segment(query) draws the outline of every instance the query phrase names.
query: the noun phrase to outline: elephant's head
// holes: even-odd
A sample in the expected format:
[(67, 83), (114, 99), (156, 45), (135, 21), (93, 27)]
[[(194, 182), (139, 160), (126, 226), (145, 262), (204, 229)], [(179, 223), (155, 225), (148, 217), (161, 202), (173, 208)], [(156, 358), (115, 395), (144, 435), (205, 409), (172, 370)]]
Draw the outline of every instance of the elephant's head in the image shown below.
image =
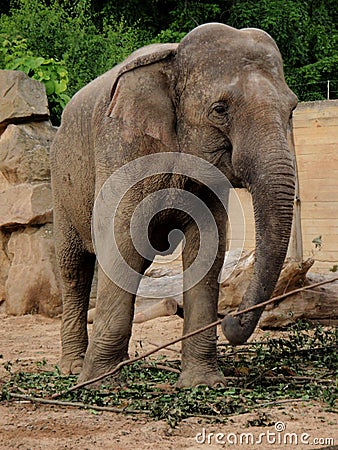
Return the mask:
[[(271, 296), (281, 270), (287, 250), (292, 223), (295, 177), (294, 168), (287, 141), (287, 131), (289, 119), (298, 100), (285, 83), (281, 56), (273, 39), (265, 32), (255, 29), (237, 30), (223, 24), (213, 23), (200, 26), (188, 34), (179, 45), (169, 45), (149, 47), (131, 57), (121, 69), (121, 74), (127, 72), (115, 86), (109, 113), (129, 124), (135, 130), (143, 130), (150, 140), (162, 143), (162, 151), (176, 151), (188, 153), (201, 157), (217, 166), (235, 186), (245, 186), (251, 193), (254, 207), (256, 230), (256, 257), (253, 277), (240, 305), (240, 310), (263, 302)], [(252, 333), (264, 308), (260, 308), (234, 318), (229, 316), (225, 318), (222, 328), (229, 341), (234, 344), (244, 343)], [(119, 100), (115, 93), (128, 86), (129, 107), (122, 106), (123, 97)]]

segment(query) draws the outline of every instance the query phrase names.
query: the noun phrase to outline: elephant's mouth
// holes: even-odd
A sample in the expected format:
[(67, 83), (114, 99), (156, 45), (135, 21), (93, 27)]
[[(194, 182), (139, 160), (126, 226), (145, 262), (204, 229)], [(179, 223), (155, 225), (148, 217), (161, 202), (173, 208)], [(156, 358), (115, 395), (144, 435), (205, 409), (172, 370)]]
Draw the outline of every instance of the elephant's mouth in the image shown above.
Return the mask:
[(233, 165), (232, 160), (233, 148), (230, 142), (228, 147), (222, 151), (221, 157), (218, 165), (219, 169), (225, 174), (234, 188), (241, 188), (246, 187), (245, 183), (236, 174)]
[(213, 149), (207, 148), (202, 150), (204, 156), (207, 160), (209, 162), (215, 166), (226, 176), (233, 187), (240, 188), (245, 186), (240, 178), (236, 174), (232, 162), (233, 146), (229, 140), (225, 140), (222, 144)]

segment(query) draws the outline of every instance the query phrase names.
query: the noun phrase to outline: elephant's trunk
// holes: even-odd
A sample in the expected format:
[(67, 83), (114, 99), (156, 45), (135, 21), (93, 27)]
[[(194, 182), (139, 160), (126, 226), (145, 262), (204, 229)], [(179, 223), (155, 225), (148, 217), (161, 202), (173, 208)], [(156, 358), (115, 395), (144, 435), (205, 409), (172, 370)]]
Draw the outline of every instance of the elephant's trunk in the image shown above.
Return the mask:
[[(244, 153), (241, 142), (239, 153), (234, 148), (233, 163), (234, 167), (246, 184), (252, 196), (255, 218), (256, 240), (256, 250), (253, 276), (240, 304), (238, 311), (260, 304), (270, 298), (278, 280), (286, 254), (290, 237), (293, 214), (294, 192), (295, 181), (294, 166), (287, 144), (285, 133), (275, 126), (274, 131), (270, 131), (269, 135), (259, 139), (256, 137), (249, 142), (246, 136), (245, 148), (250, 148), (250, 155), (240, 156)], [(255, 328), (264, 309), (262, 307), (235, 317), (227, 316), (223, 319), (222, 328), (224, 334), (231, 344), (236, 345), (244, 343), (251, 335)], [(260, 141), (259, 147), (255, 144)]]

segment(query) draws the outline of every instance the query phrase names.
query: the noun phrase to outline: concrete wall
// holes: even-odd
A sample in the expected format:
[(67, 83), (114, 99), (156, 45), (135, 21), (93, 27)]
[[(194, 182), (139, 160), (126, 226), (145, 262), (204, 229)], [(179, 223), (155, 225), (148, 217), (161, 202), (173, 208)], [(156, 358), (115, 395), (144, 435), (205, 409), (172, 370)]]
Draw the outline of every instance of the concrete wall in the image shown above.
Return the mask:
[[(338, 263), (338, 100), (323, 101), (300, 103), (294, 113), (293, 125), (296, 157), (297, 159), (300, 190), (303, 249), (304, 258), (313, 257), (316, 261), (313, 269), (318, 272), (328, 273), (329, 269)], [(250, 195), (245, 191), (238, 190), (237, 193), (242, 203), (245, 217), (245, 248), (249, 250), (254, 249), (254, 222)], [(234, 207), (234, 192), (230, 200), (230, 210), (233, 233), (231, 239), (233, 240), (232, 247), (238, 246), (241, 233), (239, 225), (239, 209)], [(321, 249), (316, 248), (312, 241), (321, 235)]]

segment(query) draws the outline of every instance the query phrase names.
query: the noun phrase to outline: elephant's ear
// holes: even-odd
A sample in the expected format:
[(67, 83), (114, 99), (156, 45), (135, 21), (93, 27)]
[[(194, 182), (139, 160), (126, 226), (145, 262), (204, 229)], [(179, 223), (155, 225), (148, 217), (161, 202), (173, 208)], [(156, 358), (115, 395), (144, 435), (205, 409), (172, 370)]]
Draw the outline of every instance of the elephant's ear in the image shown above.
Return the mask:
[(175, 129), (176, 115), (171, 93), (172, 92), (173, 74), (172, 68), (177, 44), (155, 44), (134, 52), (122, 65), (112, 89), (111, 100), (107, 113), (109, 117), (119, 122), (120, 126), (127, 127), (129, 136), (134, 135), (145, 135), (160, 142), (170, 151), (177, 151), (177, 145)]

